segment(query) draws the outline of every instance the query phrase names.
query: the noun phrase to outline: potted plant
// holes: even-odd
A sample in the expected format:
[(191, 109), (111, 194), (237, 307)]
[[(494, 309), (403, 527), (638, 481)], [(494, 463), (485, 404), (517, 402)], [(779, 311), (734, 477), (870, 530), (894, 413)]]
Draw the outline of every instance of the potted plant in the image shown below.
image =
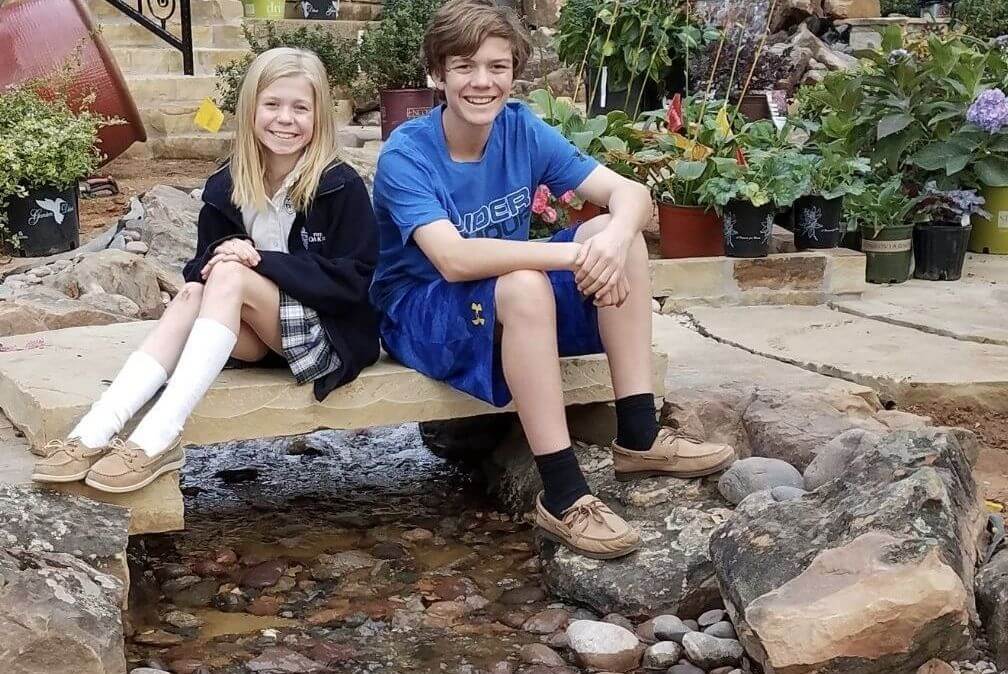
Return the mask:
[(427, 86), (427, 76), (422, 55), (422, 44), (424, 32), (439, 3), (435, 0), (399, 0), (386, 6), (381, 22), (363, 33), (359, 47), (360, 68), (379, 90), (382, 135), (385, 141), (394, 128), (409, 119), (426, 114), (434, 106), (434, 91)]
[[(216, 67), (217, 101), (222, 110), (234, 114), (241, 84), (254, 57), (270, 49), (278, 47), (289, 47), (309, 50), (317, 55), (325, 67), (330, 87), (334, 90), (350, 86), (358, 75), (357, 42), (353, 39), (339, 36), (331, 31), (320, 27), (309, 28), (304, 26), (293, 29), (283, 29), (281, 24), (270, 22), (254, 23), (244, 22), (243, 31), (250, 47), (250, 53)], [(337, 99), (343, 97), (333, 95)]]
[(0, 91), (0, 164), (5, 168), (0, 173), (0, 237), (19, 255), (37, 257), (68, 251), (79, 246), (78, 181), (89, 175), (101, 164), (103, 156), (98, 147), (98, 132), (103, 127), (121, 122), (93, 113), (88, 108), (94, 97), (85, 97), (78, 107), (69, 103), (67, 90), (54, 78), (35, 80)]
[(751, 150), (747, 155), (740, 146), (734, 158), (713, 157), (716, 174), (699, 187), (699, 201), (703, 204), (716, 207), (722, 212), (725, 252), (729, 257), (765, 257), (769, 252), (777, 209), (788, 207), (802, 194), (807, 191), (807, 174), (800, 170), (801, 158), (796, 149), (764, 150)]
[(952, 281), (960, 279), (971, 230), (970, 218), (974, 215), (989, 217), (988, 213), (982, 209), (985, 200), (973, 190), (939, 190), (934, 181), (930, 181), (918, 200), (917, 214), (926, 218), (914, 226), (913, 234), (914, 266), (914, 277), (919, 279)]
[(561, 10), (557, 26), (556, 47), (558, 56), (563, 63), (577, 69), (578, 75), (584, 77), (589, 112), (593, 115), (612, 110), (623, 110), (635, 118), (642, 111), (658, 108), (667, 82), (673, 79), (674, 70), (683, 70), (686, 52), (715, 37), (717, 32), (704, 27), (675, 4), (662, 0), (569, 0)]
[(884, 182), (867, 184), (864, 191), (850, 197), (851, 214), (859, 223), (861, 235), (861, 245), (866, 257), (866, 281), (872, 283), (900, 283), (909, 279), (912, 256), (912, 244), (911, 235), (914, 225), (908, 221), (908, 215), (916, 202), (903, 192), (900, 176), (893, 176)]
[(834, 248), (838, 246), (846, 228), (842, 223), (843, 206), (845, 195), (860, 194), (865, 187), (861, 176), (870, 171), (870, 162), (865, 158), (851, 158), (827, 146), (817, 148), (817, 154), (803, 156), (804, 167), (808, 174), (809, 192), (796, 200), (792, 213), (792, 225), (795, 245), (798, 250)]

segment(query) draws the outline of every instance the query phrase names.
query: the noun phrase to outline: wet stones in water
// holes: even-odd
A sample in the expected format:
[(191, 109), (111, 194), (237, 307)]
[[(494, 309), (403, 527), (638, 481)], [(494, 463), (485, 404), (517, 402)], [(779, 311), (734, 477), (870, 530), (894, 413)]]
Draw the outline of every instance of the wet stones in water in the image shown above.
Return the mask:
[(660, 615), (653, 619), (651, 630), (655, 639), (659, 641), (673, 641), (677, 643), (682, 643), (683, 636), (693, 630), (688, 626), (679, 617), (672, 615)]
[(139, 644), (154, 646), (174, 646), (182, 643), (186, 640), (182, 636), (159, 629), (139, 633), (133, 636), (132, 641)]
[(434, 537), (434, 533), (426, 529), (418, 527), (407, 531), (402, 534), (401, 537), (404, 541), (411, 543), (417, 543), (429, 541)]
[(219, 582), (215, 579), (205, 579), (193, 585), (168, 595), (172, 602), (177, 606), (184, 608), (195, 608), (206, 607), (210, 605), (219, 588)]
[(682, 646), (675, 642), (669, 641), (664, 641), (653, 644), (645, 650), (642, 660), (642, 665), (645, 669), (656, 670), (663, 670), (677, 663), (682, 656), (683, 651)]
[(181, 611), (175, 610), (169, 612), (163, 617), (163, 621), (171, 626), (183, 629), (187, 629), (198, 628), (204, 624), (204, 620), (198, 616)]
[(168, 666), (171, 672), (175, 674), (210, 674), (210, 670), (204, 664), (201, 660), (190, 658), (181, 658), (170, 662)]
[(547, 609), (536, 614), (529, 618), (521, 627), (526, 631), (535, 634), (549, 634), (566, 626), (571, 616), (565, 609), (556, 608), (552, 609)]
[(682, 643), (688, 659), (693, 663), (705, 669), (737, 664), (743, 654), (743, 648), (739, 641), (731, 639), (722, 639), (698, 632), (692, 632), (683, 636)]
[(731, 503), (736, 504), (750, 494), (780, 486), (803, 487), (804, 483), (801, 473), (785, 461), (761, 457), (751, 457), (737, 461), (718, 479), (718, 489), (722, 496)]
[(284, 602), (282, 598), (272, 595), (263, 595), (252, 600), (248, 605), (246, 610), (249, 614), (259, 616), (274, 616), (278, 614)]
[(729, 621), (723, 620), (703, 629), (703, 633), (719, 638), (728, 639), (737, 639), (737, 635), (735, 629)]
[(230, 591), (217, 593), (213, 598), (213, 606), (224, 613), (234, 613), (245, 612), (248, 603), (248, 599), (237, 587)]
[(576, 659), (581, 666), (603, 670), (625, 672), (639, 665), (643, 649), (635, 634), (617, 625), (595, 621), (579, 620), (571, 623), (567, 628), (567, 635)]
[(341, 553), (319, 555), (316, 564), (312, 567), (310, 572), (313, 579), (320, 581), (337, 579), (349, 572), (362, 568), (369, 568), (374, 566), (378, 560), (370, 555), (359, 551), (346, 551)]
[(350, 660), (355, 655), (355, 649), (350, 646), (323, 641), (316, 644), (308, 653), (308, 657), (312, 660), (321, 664), (331, 667)]
[(199, 576), (191, 575), (187, 575), (169, 579), (162, 583), (162, 591), (168, 595), (172, 595), (197, 584), (202, 580)]
[(397, 543), (391, 542), (378, 542), (371, 550), (371, 554), (378, 559), (387, 560), (395, 560), (408, 556), (408, 554), (403, 546)]
[(215, 473), (216, 477), (226, 484), (234, 484), (252, 481), (257, 479), (259, 475), (258, 469), (247, 467), (248, 468), (230, 469), (226, 469), (220, 470)]
[(521, 648), (519, 656), (522, 662), (528, 664), (539, 664), (553, 666), (565, 666), (566, 664), (562, 657), (552, 649), (544, 644), (527, 644)]
[(514, 605), (529, 604), (544, 600), (546, 596), (545, 592), (539, 585), (526, 585), (521, 587), (508, 590), (502, 593), (498, 600), (501, 603), (507, 605)]
[(199, 560), (193, 566), (193, 571), (200, 576), (209, 577), (223, 578), (230, 575), (230, 569), (224, 565), (220, 564), (213, 560)]
[(725, 619), (726, 613), (723, 609), (712, 609), (701, 614), (696, 620), (698, 627), (705, 628), (710, 626)]
[(274, 586), (284, 573), (287, 567), (286, 563), (281, 560), (270, 560), (254, 566), (247, 568), (242, 575), (241, 585), (251, 588), (261, 589)]
[(298, 653), (282, 647), (266, 648), (260, 656), (246, 663), (246, 668), (252, 673), (269, 673), (282, 672), (288, 674), (310, 674), (323, 671), (325, 667), (314, 661)]

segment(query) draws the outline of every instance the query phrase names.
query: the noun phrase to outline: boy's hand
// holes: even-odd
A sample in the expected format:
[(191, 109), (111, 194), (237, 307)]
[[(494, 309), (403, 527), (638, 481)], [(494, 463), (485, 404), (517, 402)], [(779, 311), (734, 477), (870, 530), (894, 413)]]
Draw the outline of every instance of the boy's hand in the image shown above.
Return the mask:
[(613, 228), (607, 227), (582, 243), (580, 251), (575, 261), (575, 278), (579, 290), (583, 295), (600, 297), (610, 295), (624, 273), (630, 241)]
[(597, 308), (614, 307), (621, 307), (629, 296), (630, 290), (630, 284), (625, 274), (621, 274), (613, 290), (605, 294), (595, 294), (594, 303)]
[(251, 268), (257, 266), (261, 258), (259, 253), (254, 247), (251, 242), (245, 239), (230, 239), (218, 245), (214, 252), (217, 255), (235, 255), (242, 263)]

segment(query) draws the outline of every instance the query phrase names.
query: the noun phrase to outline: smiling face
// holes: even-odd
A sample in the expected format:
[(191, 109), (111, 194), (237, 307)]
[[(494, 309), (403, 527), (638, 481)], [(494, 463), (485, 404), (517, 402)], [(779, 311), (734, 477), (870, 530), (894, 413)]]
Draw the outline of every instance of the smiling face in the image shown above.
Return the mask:
[(444, 88), (447, 107), (443, 117), (446, 124), (472, 132), (487, 131), (509, 98), (514, 76), (512, 47), (509, 40), (498, 37), (488, 37), (472, 56), (449, 56), (445, 61), (443, 81), (437, 83)]
[(279, 158), (301, 154), (313, 138), (315, 113), (314, 109), (315, 101), (313, 86), (306, 77), (298, 75), (279, 78), (261, 91), (256, 100), (254, 131), (256, 138), (265, 152)]

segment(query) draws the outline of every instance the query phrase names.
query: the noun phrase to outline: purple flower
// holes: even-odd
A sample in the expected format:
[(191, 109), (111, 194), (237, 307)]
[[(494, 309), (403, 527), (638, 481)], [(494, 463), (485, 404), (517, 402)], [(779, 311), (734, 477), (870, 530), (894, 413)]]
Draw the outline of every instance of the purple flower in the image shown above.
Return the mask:
[(991, 134), (997, 133), (1004, 127), (1008, 126), (1008, 100), (1003, 92), (999, 89), (991, 89), (981, 93), (967, 111), (966, 117), (967, 121)]

